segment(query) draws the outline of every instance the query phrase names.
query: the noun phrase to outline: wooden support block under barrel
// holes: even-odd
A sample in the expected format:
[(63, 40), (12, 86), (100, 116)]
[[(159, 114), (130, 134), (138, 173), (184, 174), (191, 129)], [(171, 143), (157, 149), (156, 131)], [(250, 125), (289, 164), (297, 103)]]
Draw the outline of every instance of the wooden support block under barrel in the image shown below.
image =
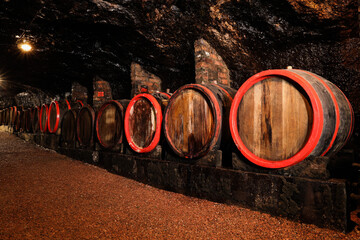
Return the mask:
[(41, 133), (43, 134), (40, 134), (40, 145), (45, 148), (51, 149), (56, 151), (58, 149), (60, 140), (60, 136), (51, 134), (47, 134)]
[(325, 180), (330, 178), (330, 173), (328, 168), (330, 161), (330, 157), (324, 157), (320, 156), (316, 157), (309, 157), (297, 164), (292, 166), (277, 169), (263, 168), (250, 162), (243, 156), (237, 152), (233, 152), (232, 157), (233, 169), (245, 171), (249, 172), (262, 173), (272, 174), (285, 176), (300, 177), (304, 177), (314, 179), (323, 179)]
[(131, 155), (136, 156), (143, 158), (160, 159), (162, 159), (163, 151), (163, 150), (162, 146), (159, 145), (155, 146), (153, 150), (149, 152), (145, 153), (141, 153), (141, 154), (138, 153), (133, 151), (133, 149), (131, 149), (129, 145), (126, 145), (125, 149), (123, 153), (127, 155)]
[(213, 167), (223, 167), (223, 152), (220, 150), (213, 150), (208, 152), (205, 156), (194, 158), (182, 158), (175, 154), (171, 151), (165, 151), (164, 149), (164, 155), (163, 159), (165, 159), (168, 161), (183, 163), (206, 166)]

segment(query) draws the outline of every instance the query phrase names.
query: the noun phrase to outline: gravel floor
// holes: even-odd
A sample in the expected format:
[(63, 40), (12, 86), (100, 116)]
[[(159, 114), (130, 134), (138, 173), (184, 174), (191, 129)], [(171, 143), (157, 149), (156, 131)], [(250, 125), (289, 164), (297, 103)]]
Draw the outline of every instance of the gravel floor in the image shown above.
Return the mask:
[(189, 197), (183, 195), (162, 190), (110, 173), (103, 169), (77, 161), (30, 144), (8, 133), (0, 133), (0, 239), (360, 239), (360, 232), (357, 227), (351, 232), (346, 234), (326, 229), (319, 228), (313, 225), (296, 223), (280, 218), (242, 208)]

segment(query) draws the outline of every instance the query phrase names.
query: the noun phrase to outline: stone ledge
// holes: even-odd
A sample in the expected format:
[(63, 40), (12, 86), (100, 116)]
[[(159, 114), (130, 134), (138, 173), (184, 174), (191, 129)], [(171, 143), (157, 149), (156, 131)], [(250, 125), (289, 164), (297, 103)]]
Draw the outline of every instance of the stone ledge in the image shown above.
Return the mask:
[[(66, 149), (60, 148), (59, 152), (70, 157), (101, 166), (112, 172), (159, 188), (213, 201), (238, 205), (244, 207), (297, 221), (314, 224), (320, 227), (325, 227), (344, 231), (348, 230), (350, 221), (349, 212), (348, 186), (345, 180), (339, 179), (320, 180), (297, 177), (288, 177), (263, 173), (256, 173), (229, 169), (195, 165), (156, 159), (152, 159), (110, 152), (99, 152), (74, 149)], [(98, 162), (93, 161), (95, 155)]]

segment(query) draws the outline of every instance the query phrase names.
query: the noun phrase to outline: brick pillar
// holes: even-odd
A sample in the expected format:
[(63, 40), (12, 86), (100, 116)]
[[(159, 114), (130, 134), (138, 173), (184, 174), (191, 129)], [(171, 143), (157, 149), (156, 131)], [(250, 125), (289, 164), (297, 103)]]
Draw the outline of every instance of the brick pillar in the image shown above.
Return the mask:
[(81, 102), (86, 103), (88, 98), (88, 93), (87, 88), (83, 86), (77, 82), (75, 82), (72, 84), (71, 93), (71, 101), (76, 102), (78, 100), (83, 101)]
[(107, 81), (105, 81), (99, 77), (97, 76), (95, 76), (93, 82), (94, 95), (93, 96), (93, 108), (97, 111), (99, 110), (103, 103), (108, 102), (106, 101), (112, 100), (112, 93), (110, 85)]
[(227, 66), (220, 55), (218, 55), (214, 48), (211, 47), (210, 44), (203, 39), (195, 40), (194, 46), (195, 58), (195, 79), (196, 83), (200, 83), (204, 82), (207, 83), (211, 82), (215, 82), (229, 86), (230, 86), (230, 79), (229, 70)]
[(161, 79), (155, 75), (143, 69), (142, 66), (137, 63), (132, 62), (131, 67), (131, 78), (132, 86), (131, 97), (133, 97), (138, 94), (139, 94), (142, 87), (143, 86), (147, 88), (149, 92), (150, 93), (158, 91), (161, 91)]

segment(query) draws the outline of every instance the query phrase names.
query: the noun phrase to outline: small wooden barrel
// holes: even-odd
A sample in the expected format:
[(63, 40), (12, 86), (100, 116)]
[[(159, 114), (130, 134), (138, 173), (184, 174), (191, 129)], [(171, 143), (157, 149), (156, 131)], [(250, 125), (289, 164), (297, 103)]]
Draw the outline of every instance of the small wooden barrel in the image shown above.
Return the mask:
[(22, 132), (25, 132), (26, 130), (26, 115), (28, 114), (28, 110), (27, 109), (23, 109), (21, 113), (20, 119), (21, 119), (20, 127)]
[(178, 156), (186, 158), (193, 158), (205, 156), (208, 152), (220, 149), (221, 142), (229, 142), (230, 134), (227, 129), (228, 115), (233, 97), (237, 91), (228, 87), (212, 84), (189, 84), (180, 88), (173, 94), (165, 111), (164, 124), (164, 134), (167, 141), (172, 149)]
[(124, 129), (123, 119), (124, 121), (125, 110), (130, 100), (110, 100), (102, 105), (98, 112), (96, 123), (96, 133), (99, 144), (103, 147), (109, 149), (114, 147), (119, 144), (123, 142)]
[(73, 109), (71, 109), (64, 113), (63, 118), (61, 122), (61, 141), (66, 145), (74, 145), (76, 138), (76, 123), (77, 111)]
[(15, 126), (15, 122), (17, 117), (18, 110), (17, 106), (12, 106), (14, 107), (10, 107), (10, 121), (9, 125), (11, 126)]
[(130, 102), (126, 110), (124, 122), (125, 126), (125, 135), (130, 147), (136, 152), (140, 153), (144, 153), (151, 152), (158, 145), (160, 140), (162, 120), (163, 112), (170, 98), (170, 94), (158, 92), (160, 93), (148, 94), (150, 93), (142, 93), (135, 96)]
[(77, 139), (78, 139), (80, 146), (91, 147), (92, 147), (94, 142), (93, 138), (94, 132), (95, 116), (95, 112), (93, 108), (89, 105), (84, 105), (79, 111), (77, 115), (76, 126)]
[(32, 129), (34, 133), (38, 133), (40, 130), (40, 115), (41, 109), (38, 105), (37, 107), (34, 107), (32, 112), (31, 119)]
[(3, 125), (4, 123), (4, 116), (5, 110), (3, 109), (1, 110), (0, 111), (0, 125)]
[(70, 103), (66, 100), (62, 102), (57, 101), (53, 101), (50, 105), (48, 111), (48, 124), (47, 122), (48, 127), (48, 131), (51, 133), (55, 133), (59, 134), (60, 132), (61, 121), (64, 113), (68, 110), (71, 109)]
[(15, 113), (14, 129), (17, 132), (23, 131), (23, 121), (24, 121), (23, 117), (24, 115), (24, 111), (22, 107), (17, 107), (18, 110), (16, 114)]
[(4, 117), (5, 109), (2, 109), (0, 112), (0, 125), (3, 125), (4, 123)]
[(41, 107), (40, 111), (39, 120), (40, 131), (43, 133), (46, 133), (48, 129), (48, 106), (47, 104), (43, 104)]
[(230, 120), (231, 133), (237, 147), (248, 160), (260, 166), (268, 168), (278, 168), (287, 167), (300, 162), (310, 156), (328, 156), (337, 153), (350, 137), (353, 127), (353, 110), (345, 95), (332, 83), (313, 73), (301, 70), (289, 69), (287, 70), (272, 70), (264, 71), (253, 76), (244, 83), (237, 93), (231, 109)]
[(13, 129), (16, 133), (17, 132), (20, 130), (20, 113), (18, 110), (17, 113), (15, 115), (16, 117), (14, 122)]
[(26, 112), (25, 119), (25, 131), (29, 133), (32, 132), (32, 118), (33, 110), (35, 109), (31, 108), (28, 108)]
[(10, 108), (6, 108), (5, 117), (5, 125), (10, 125)]

